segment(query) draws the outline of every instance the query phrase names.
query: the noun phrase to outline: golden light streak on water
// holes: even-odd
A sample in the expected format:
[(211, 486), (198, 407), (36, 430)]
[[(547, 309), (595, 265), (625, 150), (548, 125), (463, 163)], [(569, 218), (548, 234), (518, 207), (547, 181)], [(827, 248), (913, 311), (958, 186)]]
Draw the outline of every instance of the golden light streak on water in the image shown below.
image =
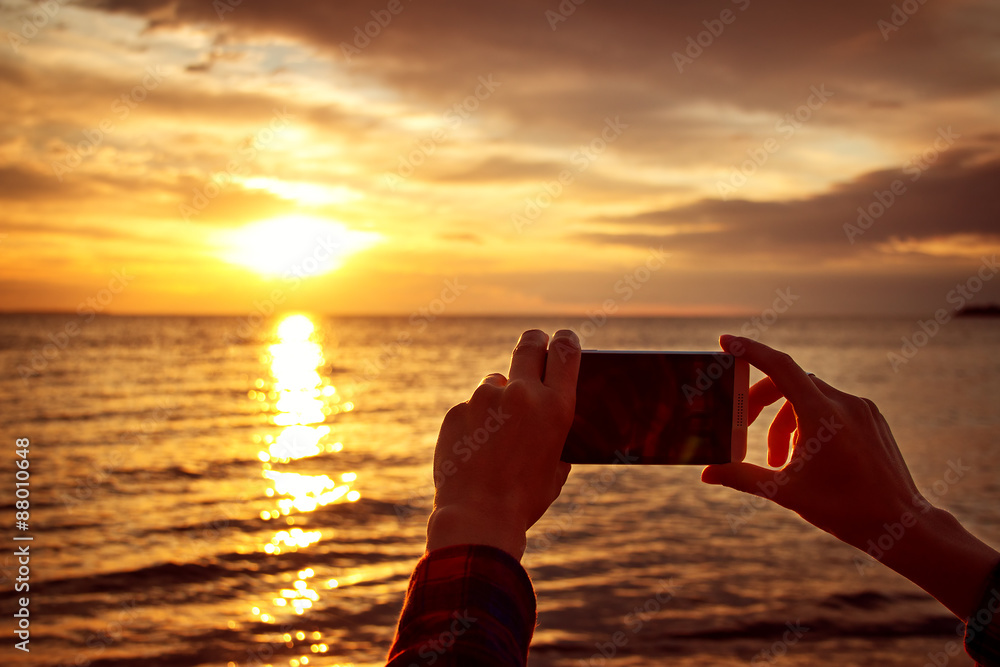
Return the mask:
[[(261, 477), (269, 482), (263, 494), (274, 501), (274, 509), (260, 511), (262, 520), (284, 520), (289, 528), (277, 530), (268, 542), (258, 546), (265, 553), (277, 556), (287, 551), (297, 551), (311, 547), (324, 538), (322, 531), (292, 527), (296, 516), (338, 502), (355, 502), (361, 494), (350, 487), (359, 479), (356, 472), (343, 472), (336, 475), (303, 473), (278, 469), (296, 461), (342, 451), (343, 442), (329, 442), (334, 428), (326, 421), (331, 417), (354, 409), (354, 404), (344, 400), (322, 372), (326, 363), (314, 323), (308, 316), (298, 314), (285, 317), (276, 328), (277, 343), (270, 344), (262, 358), (269, 366), (271, 379), (258, 378), (247, 396), (268, 414), (269, 422), (282, 428), (276, 436), (269, 433), (254, 436), (254, 442), (263, 448), (256, 453), (262, 465)], [(253, 614), (266, 622), (277, 622), (279, 615), (304, 614), (319, 600), (318, 588), (328, 590), (333, 587), (326, 578), (314, 585), (309, 581), (317, 575), (311, 567), (299, 571), (295, 581), (275, 592), (269, 601), (272, 613), (266, 613), (259, 607), (254, 607)], [(315, 636), (309, 643), (309, 652), (324, 653), (328, 647)], [(304, 655), (295, 662), (308, 665), (309, 657)], [(305, 641), (305, 636), (295, 635), (295, 639)]]

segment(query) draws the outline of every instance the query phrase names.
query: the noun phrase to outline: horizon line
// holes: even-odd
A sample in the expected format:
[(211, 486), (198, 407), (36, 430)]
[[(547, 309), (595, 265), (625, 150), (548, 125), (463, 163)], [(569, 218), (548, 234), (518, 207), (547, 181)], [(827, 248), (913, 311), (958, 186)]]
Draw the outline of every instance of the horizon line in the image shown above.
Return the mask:
[[(63, 315), (77, 317), (167, 317), (200, 318), (248, 318), (258, 314), (263, 320), (271, 320), (294, 314), (325, 318), (366, 319), (395, 319), (421, 316), (419, 312), (391, 313), (321, 313), (305, 309), (290, 309), (285, 311), (263, 315), (258, 313), (225, 313), (141, 312), (90, 312), (82, 314), (76, 311), (64, 310), (0, 310), (0, 317), (33, 315), (52, 316)], [(584, 312), (566, 313), (462, 313), (433, 315), (433, 319), (518, 319), (541, 318), (547, 319), (576, 318), (583, 320), (592, 320), (596, 314)], [(749, 319), (761, 316), (761, 311), (749, 313), (643, 313), (623, 315), (617, 314), (601, 314), (609, 320), (648, 319)], [(928, 317), (927, 313), (906, 313), (884, 314), (864, 312), (844, 312), (840, 313), (782, 313), (780, 319), (816, 319), (855, 318), (860, 319), (915, 318)]]

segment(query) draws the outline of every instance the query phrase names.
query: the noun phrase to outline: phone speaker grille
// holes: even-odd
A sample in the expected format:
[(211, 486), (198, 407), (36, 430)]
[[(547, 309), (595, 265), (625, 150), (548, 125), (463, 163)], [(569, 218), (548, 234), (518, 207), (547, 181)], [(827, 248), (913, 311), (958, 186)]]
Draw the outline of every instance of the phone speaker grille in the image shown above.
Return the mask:
[(746, 426), (745, 421), (745, 409), (744, 407), (745, 395), (741, 394), (737, 394), (735, 407), (736, 411), (736, 428), (742, 428)]

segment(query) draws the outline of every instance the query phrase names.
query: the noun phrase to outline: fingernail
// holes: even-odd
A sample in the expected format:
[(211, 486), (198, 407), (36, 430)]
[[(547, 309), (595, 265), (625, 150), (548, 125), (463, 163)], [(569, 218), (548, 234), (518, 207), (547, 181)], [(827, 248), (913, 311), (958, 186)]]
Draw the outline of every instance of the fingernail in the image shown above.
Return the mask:
[(574, 331), (567, 329), (560, 329), (554, 334), (553, 338), (566, 338), (578, 344), (579, 344), (579, 340), (577, 335)]

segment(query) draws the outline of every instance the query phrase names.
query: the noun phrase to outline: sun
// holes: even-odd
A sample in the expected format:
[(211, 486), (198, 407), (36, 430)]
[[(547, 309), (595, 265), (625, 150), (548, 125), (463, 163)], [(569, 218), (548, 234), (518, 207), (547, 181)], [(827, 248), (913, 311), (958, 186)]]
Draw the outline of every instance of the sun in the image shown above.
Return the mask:
[(278, 324), (276, 332), (279, 338), (284, 342), (299, 342), (308, 341), (315, 330), (315, 326), (310, 318), (303, 314), (292, 314), (287, 316)]
[(319, 275), (339, 268), (347, 257), (377, 243), (382, 236), (376, 233), (353, 230), (340, 223), (322, 218), (299, 215), (290, 215), (257, 222), (227, 233), (223, 243), (226, 248), (223, 257), (228, 261), (251, 269), (265, 276), (302, 277)]

